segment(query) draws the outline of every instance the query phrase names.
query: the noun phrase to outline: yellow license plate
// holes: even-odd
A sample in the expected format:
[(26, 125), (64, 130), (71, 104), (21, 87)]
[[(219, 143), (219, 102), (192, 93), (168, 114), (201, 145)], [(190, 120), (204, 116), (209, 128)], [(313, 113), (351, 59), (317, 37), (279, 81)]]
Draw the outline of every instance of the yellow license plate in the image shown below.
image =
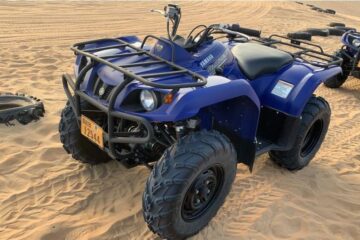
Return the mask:
[(98, 145), (102, 150), (104, 146), (103, 139), (103, 129), (99, 126), (96, 123), (85, 116), (83, 115), (81, 115), (81, 134), (97, 145)]

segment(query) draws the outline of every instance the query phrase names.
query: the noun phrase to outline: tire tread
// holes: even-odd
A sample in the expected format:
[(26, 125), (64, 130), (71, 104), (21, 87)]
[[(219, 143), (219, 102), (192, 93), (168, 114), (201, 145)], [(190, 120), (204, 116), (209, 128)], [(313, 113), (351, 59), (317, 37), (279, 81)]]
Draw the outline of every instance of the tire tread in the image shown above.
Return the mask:
[(64, 150), (69, 154), (71, 154), (74, 159), (84, 163), (93, 165), (109, 161), (110, 157), (104, 152), (99, 149), (95, 146), (89, 145), (93, 143), (88, 142), (87, 147), (84, 147), (84, 141), (88, 140), (81, 139), (79, 127), (77, 123), (77, 119), (69, 103), (68, 103), (62, 111), (59, 125), (60, 141), (62, 142)]
[[(174, 186), (174, 184), (179, 185), (184, 184), (183, 180), (187, 179), (186, 176), (191, 172), (197, 172), (201, 166), (201, 162), (204, 162), (210, 156), (216, 153), (220, 145), (223, 150), (228, 152), (233, 156), (235, 156), (232, 160), (234, 165), (236, 166), (236, 151), (228, 138), (216, 131), (200, 131), (186, 136), (179, 141), (167, 150), (165, 152), (163, 156), (155, 165), (153, 170), (149, 176), (143, 196), (143, 210), (144, 218), (151, 231), (157, 234), (162, 238), (171, 239), (178, 239), (179, 235), (173, 230), (172, 224), (169, 220), (169, 215), (173, 214), (176, 208), (172, 207), (173, 203), (181, 200), (181, 194), (168, 194)], [(162, 186), (155, 189), (153, 186)]]
[[(276, 164), (289, 170), (299, 170), (305, 167), (310, 161), (309, 161), (304, 165), (299, 161), (299, 157), (297, 153), (300, 151), (300, 147), (299, 140), (304, 138), (307, 132), (305, 131), (316, 117), (322, 112), (326, 112), (330, 118), (331, 112), (330, 107), (326, 100), (322, 97), (318, 97), (312, 96), (306, 106), (302, 114), (302, 120), (301, 125), (299, 129), (299, 133), (295, 142), (295, 146), (288, 151), (270, 151), (269, 156)], [(327, 129), (323, 130), (326, 131)]]

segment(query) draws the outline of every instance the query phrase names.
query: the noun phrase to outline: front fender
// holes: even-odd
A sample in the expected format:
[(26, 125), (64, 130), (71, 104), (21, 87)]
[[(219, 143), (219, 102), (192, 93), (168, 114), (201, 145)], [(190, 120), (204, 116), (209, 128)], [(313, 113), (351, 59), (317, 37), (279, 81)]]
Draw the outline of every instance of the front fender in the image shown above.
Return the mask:
[(189, 118), (196, 115), (201, 109), (227, 100), (236, 98), (242, 96), (249, 98), (259, 109), (260, 105), (260, 102), (255, 92), (251, 86), (246, 80), (242, 79), (234, 80), (230, 80), (226, 78), (218, 76), (210, 76), (208, 79), (208, 83), (205, 87), (199, 88), (194, 89), (180, 93), (178, 97), (175, 101), (167, 110), (168, 115), (172, 116), (172, 121), (177, 121)]
[(256, 147), (255, 139), (260, 112), (260, 102), (258, 97), (254, 90), (247, 80), (242, 79), (234, 80), (229, 80), (222, 77), (217, 76), (213, 77), (209, 77), (206, 87), (197, 89), (182, 96), (169, 110), (176, 120), (189, 118), (200, 113), (202, 123), (210, 121), (210, 126), (205, 127), (206, 123), (201, 127), (212, 128), (219, 130), (230, 138), (237, 152), (238, 162), (244, 163), (252, 169), (255, 157)]
[(196, 116), (200, 117), (201, 121), (201, 127), (207, 129), (215, 129), (219, 130), (228, 136), (232, 141), (237, 151), (238, 161), (247, 164), (251, 169), (254, 161), (256, 148), (255, 140), (260, 112), (260, 102), (256, 93), (248, 81), (244, 79), (230, 80), (226, 78), (218, 76), (209, 76), (207, 85), (203, 87), (195, 88), (180, 89), (176, 97), (171, 104), (163, 104), (160, 108), (155, 111), (137, 114), (153, 122), (175, 122), (187, 119)]

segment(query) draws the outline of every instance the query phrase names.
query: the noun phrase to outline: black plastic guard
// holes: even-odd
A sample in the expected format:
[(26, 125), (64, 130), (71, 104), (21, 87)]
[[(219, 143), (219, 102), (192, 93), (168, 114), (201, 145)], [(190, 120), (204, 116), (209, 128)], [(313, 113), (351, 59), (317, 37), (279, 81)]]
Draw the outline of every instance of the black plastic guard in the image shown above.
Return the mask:
[(256, 142), (241, 138), (237, 135), (227, 129), (222, 127), (217, 124), (215, 124), (214, 129), (215, 129), (225, 134), (231, 141), (232, 142), (237, 153), (237, 159), (238, 163), (243, 163), (249, 167), (250, 172), (252, 172), (254, 162), (256, 155)]

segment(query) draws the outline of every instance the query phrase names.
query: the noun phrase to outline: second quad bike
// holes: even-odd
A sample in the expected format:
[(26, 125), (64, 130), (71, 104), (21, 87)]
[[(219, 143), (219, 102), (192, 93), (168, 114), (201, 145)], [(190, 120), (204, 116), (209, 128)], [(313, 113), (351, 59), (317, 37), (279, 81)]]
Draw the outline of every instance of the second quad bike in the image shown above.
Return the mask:
[(333, 88), (338, 88), (342, 86), (349, 76), (353, 76), (360, 79), (360, 62), (359, 64), (360, 56), (360, 33), (353, 30), (345, 32), (342, 36), (342, 40), (343, 46), (336, 53), (337, 56), (342, 58), (343, 60), (341, 65), (342, 69), (342, 73), (339, 74), (331, 78), (327, 79), (324, 83), (326, 87)]
[[(326, 100), (313, 94), (318, 85), (341, 72), (341, 58), (324, 53), (320, 46), (275, 35), (261, 39), (259, 31), (240, 27), (236, 24), (197, 25), (186, 38), (176, 34), (181, 19), (181, 9), (176, 5), (168, 5), (160, 13), (166, 17), (168, 38), (161, 38), (150, 35), (141, 40), (134, 36), (101, 39), (78, 43), (71, 48), (76, 54), (75, 72), (76, 82), (67, 74), (63, 75), (63, 83), (68, 102), (62, 112), (59, 127), (61, 141), (66, 151), (81, 162), (94, 164), (116, 159), (128, 167), (144, 165), (151, 169), (143, 195), (143, 216), (150, 229), (165, 239), (181, 239), (194, 235), (207, 225), (224, 202), (234, 180), (238, 163), (245, 163), (251, 170), (256, 156), (268, 152), (272, 160), (281, 166), (290, 170), (299, 170), (306, 166), (314, 157), (325, 137), (329, 125), (331, 112)], [(155, 40), (155, 44), (147, 44), (150, 39)]]

